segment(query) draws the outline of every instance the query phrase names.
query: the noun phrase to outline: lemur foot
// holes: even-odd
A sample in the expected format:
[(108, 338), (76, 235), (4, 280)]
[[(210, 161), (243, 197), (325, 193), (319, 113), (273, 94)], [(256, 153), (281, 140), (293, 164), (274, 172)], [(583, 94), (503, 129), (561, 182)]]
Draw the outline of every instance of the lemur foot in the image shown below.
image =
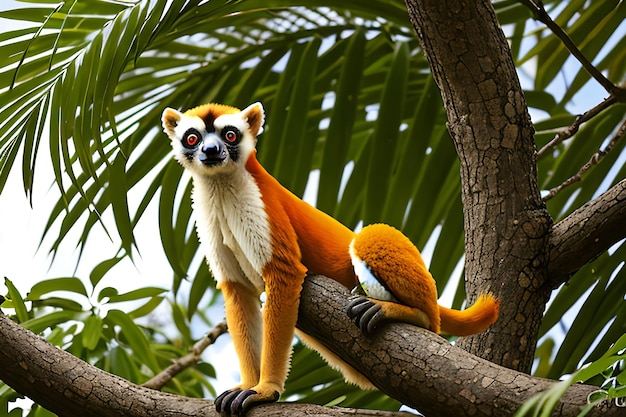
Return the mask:
[(280, 395), (277, 391), (275, 391), (267, 396), (261, 395), (252, 389), (242, 390), (240, 387), (232, 390), (226, 391), (218, 396), (215, 400), (215, 410), (223, 416), (241, 417), (252, 407), (264, 403), (268, 403), (277, 401)]
[(371, 299), (357, 295), (351, 297), (346, 312), (347, 314), (355, 323), (365, 335), (370, 335), (383, 324), (387, 321), (387, 320), (382, 310), (382, 306)]
[(230, 406), (232, 401), (238, 394), (243, 391), (239, 388), (230, 390), (224, 392), (218, 396), (216, 398), (214, 402), (215, 407), (217, 412), (221, 414), (222, 412), (226, 413), (226, 410), (230, 411)]

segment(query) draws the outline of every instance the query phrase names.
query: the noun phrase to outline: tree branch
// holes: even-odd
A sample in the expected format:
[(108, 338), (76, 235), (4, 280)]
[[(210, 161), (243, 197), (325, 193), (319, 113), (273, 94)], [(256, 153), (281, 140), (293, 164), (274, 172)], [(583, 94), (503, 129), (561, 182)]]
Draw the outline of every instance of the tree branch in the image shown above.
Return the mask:
[(617, 86), (605, 77), (584, 55), (578, 48), (572, 40), (559, 25), (554, 22), (545, 9), (542, 1), (528, 0), (521, 0), (521, 2), (529, 8), (533, 12), (535, 19), (545, 24), (561, 41), (570, 52), (581, 64), (590, 75), (600, 84), (604, 87), (606, 91), (618, 101), (623, 102), (626, 98), (626, 89)]
[[(347, 306), (348, 290), (328, 278), (317, 276), (308, 278), (304, 286), (298, 327), (321, 342), (353, 367), (364, 373), (379, 389), (427, 416), (493, 416), (496, 409), (499, 416), (511, 416), (524, 401), (553, 385), (555, 381), (535, 377), (491, 363), (450, 344), (447, 340), (429, 331), (405, 324), (391, 324), (370, 339), (364, 337), (354, 324), (346, 320), (345, 310)], [(575, 385), (570, 387), (557, 406), (552, 416), (576, 416), (586, 404), (588, 395), (599, 387), (585, 385)], [(624, 410), (606, 402), (587, 415), (601, 416), (622, 415)]]
[[(219, 417), (211, 401), (165, 393), (134, 384), (124, 379), (101, 370), (52, 345), (43, 339), (15, 323), (0, 312), (0, 379), (17, 391), (61, 417), (89, 416), (110, 417), (187, 417), (194, 416)], [(289, 415), (295, 417), (323, 416), (330, 417), (355, 416), (370, 417), (374, 416), (389, 417), (401, 417), (406, 413), (363, 410), (303, 404), (282, 403), (259, 406), (247, 413), (247, 417), (275, 417)]]
[(571, 137), (578, 132), (580, 126), (616, 103), (615, 97), (610, 96), (594, 107), (582, 114), (579, 114), (571, 125), (556, 134), (553, 139), (541, 148), (537, 153), (537, 158), (542, 158), (547, 152), (547, 151)]
[(216, 415), (211, 402), (205, 400), (185, 398), (141, 387), (94, 367), (66, 352), (58, 349), (43, 339), (13, 322), (4, 315), (0, 313), (0, 379), (15, 390), (60, 416), (95, 415), (104, 417), (115, 416), (134, 416), (141, 417), (153, 415), (154, 410), (160, 410), (160, 416), (175, 417), (198, 415)]
[(191, 352), (173, 361), (173, 363), (154, 377), (142, 384), (143, 387), (154, 389), (160, 389), (164, 386), (174, 377), (185, 369), (194, 365), (198, 362), (203, 351), (217, 340), (217, 338), (228, 331), (227, 325), (225, 321), (223, 321), (218, 324), (196, 343), (194, 345)]
[[(345, 313), (348, 296), (347, 288), (327, 278), (317, 276), (308, 278), (304, 285), (298, 326), (307, 333), (317, 338), (335, 353), (364, 374), (383, 391), (427, 415), (450, 416), (491, 416), (494, 408), (502, 416), (511, 415), (525, 400), (551, 386), (554, 381), (534, 377), (490, 363), (452, 345), (434, 333), (405, 324), (392, 324), (371, 338), (365, 338)], [(96, 368), (57, 348), (0, 314), (0, 378), (14, 389), (62, 417), (80, 415), (145, 417), (157, 415), (165, 417), (198, 416), (217, 416), (211, 401), (187, 398), (142, 387)], [(336, 416), (398, 416), (403, 414), (282, 403), (260, 406), (249, 413), (249, 417), (288, 414), (295, 416), (315, 415)], [(587, 395), (598, 388), (593, 386), (575, 385), (570, 388), (557, 406), (555, 416), (575, 416), (586, 403)], [(590, 412), (590, 416), (617, 416), (624, 411), (609, 403), (604, 403)]]
[(469, 304), (482, 292), (491, 291), (498, 299), (510, 301), (501, 305), (501, 318), (487, 332), (459, 340), (458, 345), (486, 359), (514, 369), (530, 372), (534, 358), (534, 350), (550, 290), (544, 286), (546, 280), (548, 237), (553, 222), (542, 200), (537, 182), (534, 131), (506, 38), (498, 24), (491, 2), (487, 0), (458, 1), (450, 0), (405, 0), (410, 17), (442, 95), (448, 119), (447, 125), (460, 160), (466, 255), (465, 266), (466, 288)]
[(551, 189), (547, 195), (543, 197), (544, 202), (552, 198), (562, 190), (573, 183), (578, 182), (582, 180), (582, 175), (593, 166), (598, 164), (614, 147), (618, 140), (622, 138), (626, 133), (626, 119), (611, 140), (604, 149), (600, 149), (592, 155), (589, 161), (581, 167), (577, 173), (558, 186)]
[(584, 265), (594, 259), (620, 240), (626, 237), (626, 186), (626, 178), (593, 200), (587, 203), (553, 226), (550, 237), (549, 283), (555, 288), (567, 280)]

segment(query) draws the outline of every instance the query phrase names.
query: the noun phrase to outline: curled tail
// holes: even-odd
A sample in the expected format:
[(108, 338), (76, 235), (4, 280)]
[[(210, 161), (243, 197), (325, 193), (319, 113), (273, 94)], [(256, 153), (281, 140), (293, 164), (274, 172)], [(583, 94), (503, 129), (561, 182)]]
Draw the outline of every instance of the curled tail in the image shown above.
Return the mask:
[(486, 330), (489, 326), (495, 322), (498, 317), (499, 307), (499, 303), (490, 292), (479, 296), (476, 302), (470, 307), (462, 311), (455, 310), (440, 306), (439, 309), (441, 321), (441, 331), (447, 334), (461, 336), (465, 336), (480, 333)]

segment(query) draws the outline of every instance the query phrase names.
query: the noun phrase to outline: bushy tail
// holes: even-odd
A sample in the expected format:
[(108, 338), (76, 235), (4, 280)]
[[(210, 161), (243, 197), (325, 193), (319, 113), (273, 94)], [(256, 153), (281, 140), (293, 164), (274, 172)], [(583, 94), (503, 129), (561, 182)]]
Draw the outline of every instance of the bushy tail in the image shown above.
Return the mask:
[(499, 309), (499, 301), (490, 293), (480, 295), (477, 301), (470, 307), (462, 311), (455, 310), (440, 306), (441, 328), (441, 332), (452, 335), (465, 336), (480, 333), (484, 331), (497, 320)]

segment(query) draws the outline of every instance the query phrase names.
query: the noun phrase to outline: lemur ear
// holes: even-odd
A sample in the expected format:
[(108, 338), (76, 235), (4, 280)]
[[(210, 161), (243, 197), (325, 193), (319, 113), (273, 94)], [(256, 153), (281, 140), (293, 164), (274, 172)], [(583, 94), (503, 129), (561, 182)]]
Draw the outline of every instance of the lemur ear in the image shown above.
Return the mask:
[(174, 131), (180, 121), (182, 117), (182, 113), (172, 108), (167, 107), (162, 114), (162, 125), (165, 133), (171, 136), (174, 134)]
[(264, 110), (262, 104), (259, 102), (251, 104), (242, 111), (243, 116), (247, 119), (247, 122), (250, 128), (251, 133), (256, 136), (260, 135), (263, 131), (264, 117)]

